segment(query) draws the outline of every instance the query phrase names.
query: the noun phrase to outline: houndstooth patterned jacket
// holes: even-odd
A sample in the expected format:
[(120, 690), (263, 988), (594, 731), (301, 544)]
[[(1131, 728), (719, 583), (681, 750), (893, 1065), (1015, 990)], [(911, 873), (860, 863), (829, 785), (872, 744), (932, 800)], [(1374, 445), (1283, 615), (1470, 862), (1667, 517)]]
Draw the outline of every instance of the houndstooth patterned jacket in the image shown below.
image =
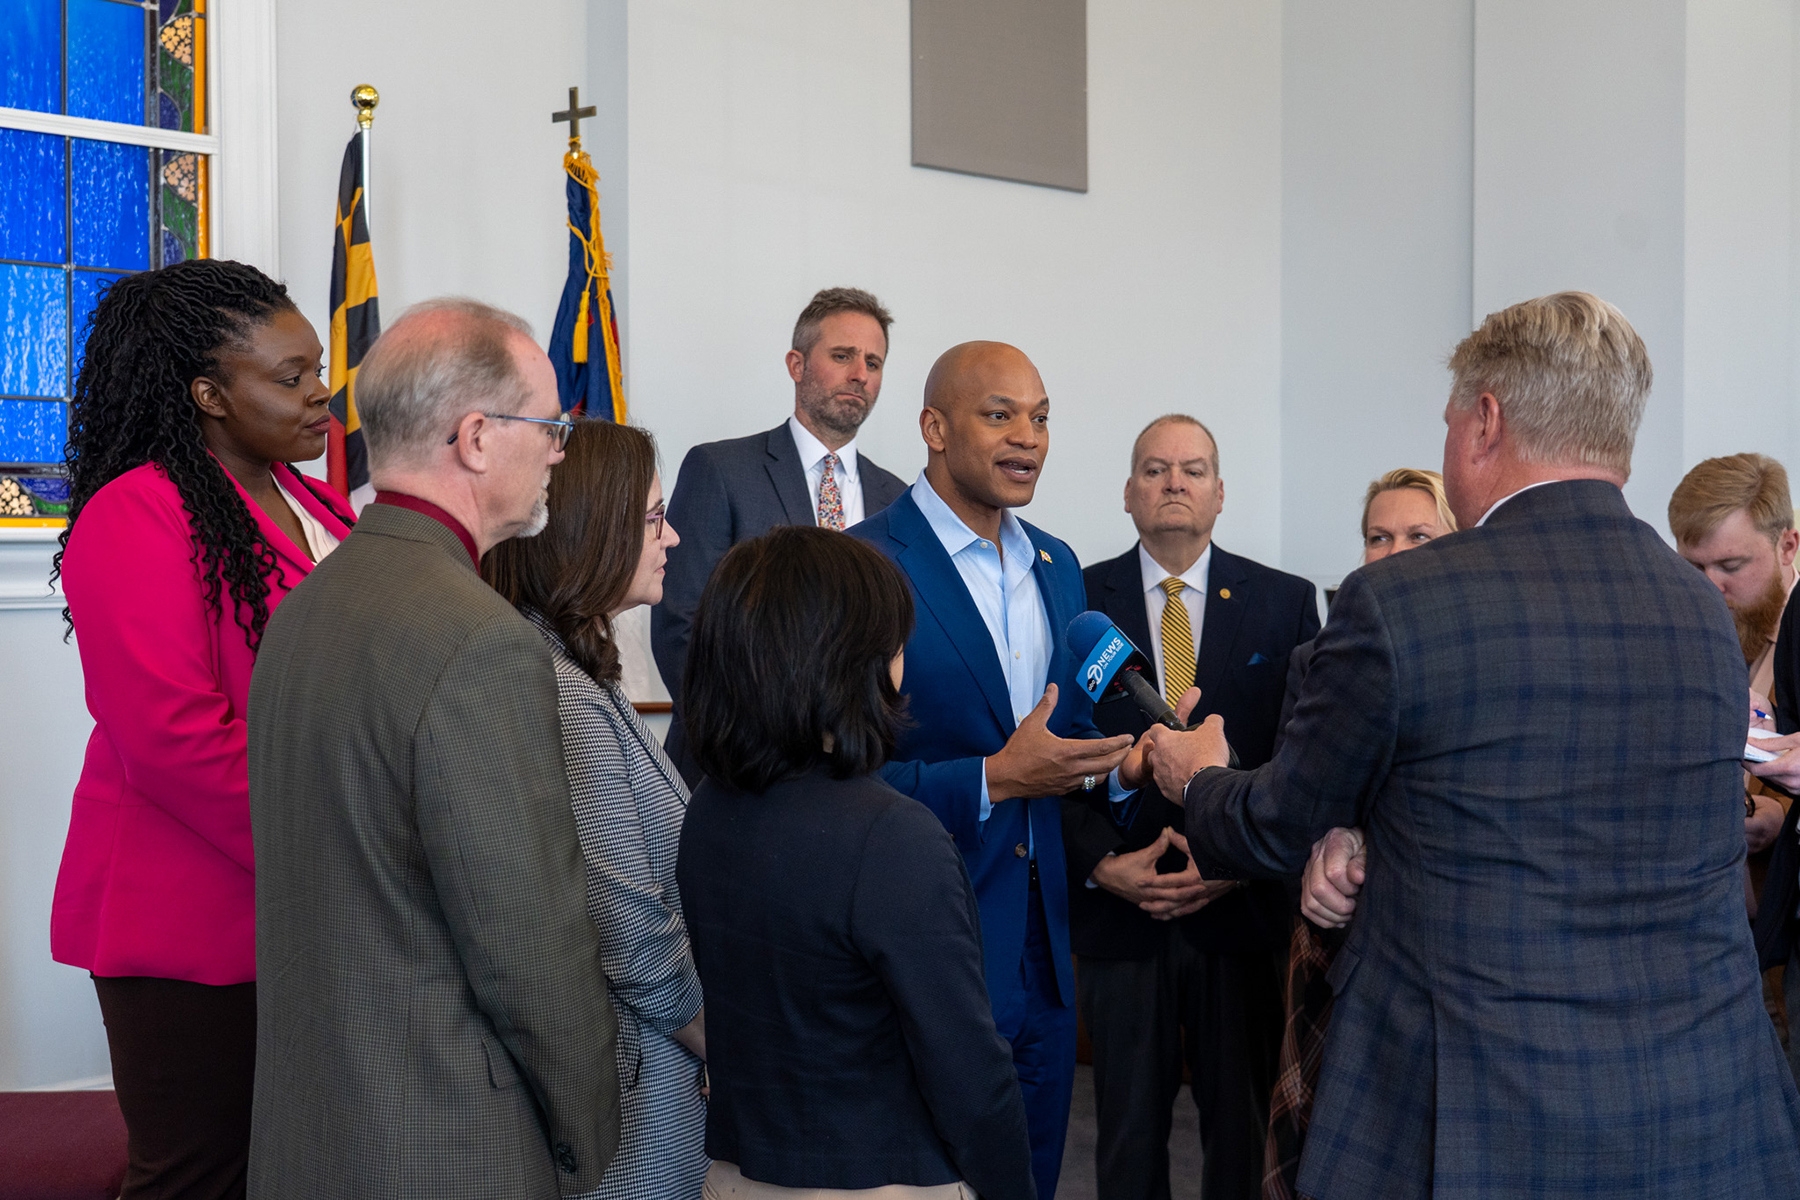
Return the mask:
[(595, 1196), (610, 1198), (698, 1199), (709, 1162), (704, 1153), (705, 1103), (699, 1092), (701, 1061), (671, 1036), (700, 1012), (703, 994), (690, 951), (676, 878), (676, 861), (689, 790), (619, 687), (599, 684), (571, 657), (546, 621), (527, 611), (550, 645), (555, 666), (564, 758), (585, 871), (587, 911), (601, 934), (601, 956), (618, 1022), (617, 1060), (621, 1091), (620, 1147)]

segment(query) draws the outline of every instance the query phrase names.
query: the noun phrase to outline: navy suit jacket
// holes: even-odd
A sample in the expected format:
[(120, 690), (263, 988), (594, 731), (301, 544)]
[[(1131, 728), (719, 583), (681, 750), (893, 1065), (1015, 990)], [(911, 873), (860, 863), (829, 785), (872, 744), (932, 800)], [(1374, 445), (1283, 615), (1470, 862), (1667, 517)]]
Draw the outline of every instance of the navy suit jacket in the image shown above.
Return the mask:
[[(1314, 638), (1319, 628), (1316, 588), (1309, 580), (1271, 568), (1213, 546), (1194, 679), (1203, 697), (1191, 720), (1221, 714), (1227, 735), (1244, 768), (1255, 768), (1272, 757), (1281, 712), (1288, 661), (1296, 645)], [(1156, 953), (1169, 927), (1113, 893), (1084, 884), (1105, 854), (1140, 849), (1154, 841), (1164, 826), (1184, 829), (1182, 811), (1152, 791), (1144, 792), (1130, 828), (1121, 832), (1103, 799), (1071, 800), (1065, 811), (1065, 846), (1069, 862), (1072, 944), (1076, 954), (1096, 958), (1146, 958)], [(1262, 881), (1221, 898), (1175, 924), (1196, 947), (1206, 952), (1246, 954), (1286, 951), (1291, 931), (1288, 900), (1281, 883)], [(1145, 604), (1137, 545), (1118, 557), (1083, 570), (1088, 607), (1105, 614), (1152, 661), (1144, 676), (1160, 691)], [(1098, 703), (1093, 718), (1104, 735), (1142, 735), (1149, 722), (1129, 698)], [(1173, 851), (1166, 869), (1184, 869), (1186, 859)]]
[(1363, 567), (1346, 578), (1316, 645), (1279, 752), (1258, 771), (1203, 770), (1185, 789), (1189, 839), (1204, 874), (1286, 875), (1302, 868), (1314, 840), (1332, 826), (1362, 825), (1368, 837), (1368, 873), (1354, 920), (1327, 977), (1335, 995), (1297, 1189), (1320, 1200), (1502, 1198), (1800, 1196), (1800, 1101), (1767, 1014), (1744, 910), (1743, 746), (1748, 678), (1723, 597), (1629, 510), (1618, 487), (1594, 480), (1534, 487), (1506, 501), (1486, 523)]
[[(816, 524), (816, 514), (791, 430), (786, 422), (767, 432), (694, 446), (685, 457), (668, 501), (667, 518), (681, 539), (669, 552), (665, 569), (663, 599), (651, 611), (652, 654), (675, 705), (666, 747), (670, 757), (692, 788), (700, 775), (687, 750), (680, 712), (680, 695), (692, 622), (702, 592), (716, 564), (733, 544), (761, 535), (778, 526)], [(865, 516), (876, 514), (906, 490), (906, 484), (859, 452), (857, 456)]]
[[(911, 724), (902, 731), (894, 758), (882, 771), (890, 785), (925, 804), (942, 821), (963, 854), (980, 908), (987, 987), (997, 1009), (1019, 992), (1029, 896), (1028, 827), (1035, 840), (1042, 897), (1059, 991), (1065, 1005), (1074, 1001), (1068, 927), (1068, 901), (1060, 797), (1018, 798), (996, 803), (987, 822), (978, 820), (984, 759), (1000, 750), (1017, 726), (994, 641), (948, 553), (908, 491), (884, 511), (849, 530), (894, 560), (908, 579), (916, 607), (915, 629), (906, 646), (902, 687)], [(1099, 737), (1088, 698), (1076, 682), (1064, 632), (1085, 605), (1079, 564), (1072, 550), (1059, 540), (1022, 521), (1037, 555), (1032, 567), (1048, 619), (1052, 649), (1047, 681), (1058, 684), (1058, 701), (1047, 727), (1064, 738)]]

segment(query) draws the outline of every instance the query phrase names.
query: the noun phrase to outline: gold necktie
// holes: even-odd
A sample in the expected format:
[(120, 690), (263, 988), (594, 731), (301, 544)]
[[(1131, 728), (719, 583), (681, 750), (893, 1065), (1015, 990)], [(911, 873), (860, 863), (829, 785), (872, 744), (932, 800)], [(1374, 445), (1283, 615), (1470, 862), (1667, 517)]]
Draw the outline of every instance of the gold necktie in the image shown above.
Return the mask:
[(1175, 707), (1195, 680), (1196, 654), (1189, 612), (1180, 597), (1187, 585), (1181, 580), (1170, 576), (1159, 585), (1167, 597), (1161, 620), (1161, 639), (1164, 675), (1164, 695), (1171, 707)]

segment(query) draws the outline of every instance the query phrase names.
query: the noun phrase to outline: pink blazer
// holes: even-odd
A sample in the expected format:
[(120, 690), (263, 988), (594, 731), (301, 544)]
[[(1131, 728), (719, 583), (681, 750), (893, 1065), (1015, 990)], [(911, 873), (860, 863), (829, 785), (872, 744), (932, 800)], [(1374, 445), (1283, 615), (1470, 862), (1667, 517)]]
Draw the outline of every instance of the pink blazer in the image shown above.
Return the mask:
[[(247, 782), (246, 702), (254, 660), (225, 588), (219, 615), (208, 610), (195, 566), (191, 526), (177, 489), (155, 465), (143, 465), (106, 484), (85, 506), (69, 537), (61, 574), (83, 666), (87, 705), (95, 723), (74, 795), (70, 827), (55, 890), (51, 921), (52, 957), (100, 976), (153, 976), (220, 986), (254, 980), (254, 874)], [(310, 561), (239, 487), (279, 562), (268, 583), (270, 611), (309, 572)], [(346, 537), (349, 527), (279, 464), (280, 481), (334, 536)]]

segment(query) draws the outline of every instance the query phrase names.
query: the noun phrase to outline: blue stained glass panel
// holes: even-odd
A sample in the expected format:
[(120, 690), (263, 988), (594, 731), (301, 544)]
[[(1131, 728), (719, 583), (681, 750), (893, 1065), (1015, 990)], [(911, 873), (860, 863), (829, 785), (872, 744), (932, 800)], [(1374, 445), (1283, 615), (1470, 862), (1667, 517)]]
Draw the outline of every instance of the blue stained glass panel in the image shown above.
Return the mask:
[(145, 125), (146, 77), (146, 11), (140, 7), (107, 0), (68, 0), (68, 115), (138, 125)]
[(71, 138), (71, 158), (74, 262), (78, 265), (129, 270), (147, 269), (150, 265), (149, 229), (150, 217), (150, 152), (146, 148)]
[(72, 309), (70, 319), (70, 328), (74, 350), (74, 361), (71, 367), (70, 388), (69, 395), (73, 396), (73, 379), (79, 372), (84, 359), (88, 320), (100, 299), (111, 285), (124, 276), (77, 270), (73, 274)]
[(0, 179), (6, 182), (0, 189), (0, 257), (59, 264), (67, 260), (64, 145), (62, 137), (13, 129), (0, 129)]
[(62, 402), (34, 400), (0, 400), (0, 462), (40, 465), (61, 463), (67, 433), (67, 406)]
[(0, 338), (0, 395), (63, 397), (67, 384), (67, 276), (64, 269), (0, 264)]
[(0, 5), (0, 106), (60, 114), (62, 107), (62, 0), (5, 0)]

